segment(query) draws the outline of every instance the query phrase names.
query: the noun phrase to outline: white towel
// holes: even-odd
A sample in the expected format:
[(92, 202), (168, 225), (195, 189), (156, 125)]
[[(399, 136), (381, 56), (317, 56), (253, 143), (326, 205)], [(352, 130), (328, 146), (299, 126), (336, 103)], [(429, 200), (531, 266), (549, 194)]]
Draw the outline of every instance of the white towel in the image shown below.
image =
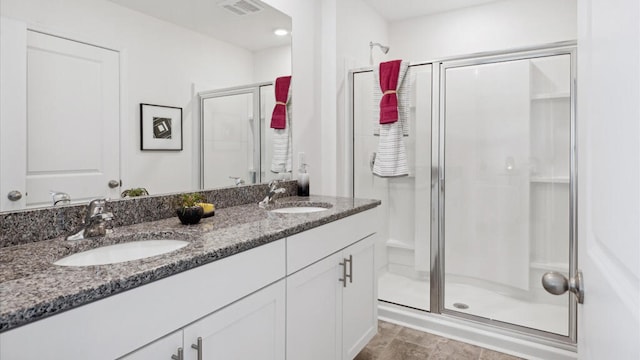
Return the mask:
[(372, 170), (374, 175), (382, 177), (389, 177), (408, 176), (409, 172), (406, 149), (403, 137), (408, 136), (409, 132), (408, 123), (410, 108), (410, 81), (405, 81), (409, 63), (402, 60), (400, 68), (397, 87), (398, 107), (398, 121), (388, 124), (380, 124), (380, 102), (382, 95), (379, 79), (379, 66), (374, 67), (374, 135), (379, 135), (379, 142)]
[(276, 173), (286, 173), (292, 171), (292, 133), (291, 100), (291, 86), (290, 84), (287, 97), (286, 108), (286, 125), (285, 129), (271, 129), (273, 132), (273, 149), (271, 167), (271, 172)]

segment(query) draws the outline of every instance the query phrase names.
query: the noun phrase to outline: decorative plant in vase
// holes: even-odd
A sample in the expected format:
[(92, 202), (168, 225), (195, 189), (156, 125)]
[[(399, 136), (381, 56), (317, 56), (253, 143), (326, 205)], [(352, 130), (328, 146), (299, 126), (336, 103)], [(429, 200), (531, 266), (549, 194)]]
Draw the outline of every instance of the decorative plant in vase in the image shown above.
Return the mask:
[(181, 222), (186, 225), (198, 223), (201, 219), (204, 213), (203, 208), (198, 204), (203, 202), (204, 199), (202, 195), (197, 193), (190, 193), (181, 195), (180, 203), (178, 208), (177, 208), (176, 212)]

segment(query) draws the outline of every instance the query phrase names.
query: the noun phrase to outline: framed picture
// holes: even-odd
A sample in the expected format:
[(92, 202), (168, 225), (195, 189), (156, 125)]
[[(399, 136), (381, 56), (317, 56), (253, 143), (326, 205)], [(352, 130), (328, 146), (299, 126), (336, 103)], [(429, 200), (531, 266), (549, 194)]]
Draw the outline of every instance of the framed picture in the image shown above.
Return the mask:
[(140, 103), (141, 131), (141, 150), (170, 151), (180, 151), (183, 149), (182, 138), (182, 108)]

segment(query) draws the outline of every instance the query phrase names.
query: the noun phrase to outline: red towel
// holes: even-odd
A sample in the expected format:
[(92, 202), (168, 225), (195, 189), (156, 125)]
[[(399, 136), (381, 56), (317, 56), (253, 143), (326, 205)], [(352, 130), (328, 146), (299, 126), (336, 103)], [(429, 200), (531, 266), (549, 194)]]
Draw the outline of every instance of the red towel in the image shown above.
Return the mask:
[(286, 107), (291, 79), (291, 76), (286, 76), (277, 78), (275, 84), (275, 96), (276, 104), (273, 111), (272, 116), (270, 127), (274, 129), (286, 129)]
[(380, 87), (383, 94), (380, 103), (380, 124), (386, 124), (398, 121), (398, 100), (396, 92), (400, 70), (401, 60), (394, 60), (392, 61), (380, 63), (379, 71), (380, 77)]

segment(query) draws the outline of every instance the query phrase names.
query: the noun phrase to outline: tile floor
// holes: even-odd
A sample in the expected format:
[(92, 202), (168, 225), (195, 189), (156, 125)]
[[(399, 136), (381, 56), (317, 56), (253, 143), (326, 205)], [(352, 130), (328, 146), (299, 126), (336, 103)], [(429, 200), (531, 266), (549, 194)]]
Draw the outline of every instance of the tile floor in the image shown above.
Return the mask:
[(404, 327), (379, 320), (378, 333), (366, 347), (356, 356), (355, 360), (450, 360), (516, 360), (521, 358), (516, 357), (457, 341)]

